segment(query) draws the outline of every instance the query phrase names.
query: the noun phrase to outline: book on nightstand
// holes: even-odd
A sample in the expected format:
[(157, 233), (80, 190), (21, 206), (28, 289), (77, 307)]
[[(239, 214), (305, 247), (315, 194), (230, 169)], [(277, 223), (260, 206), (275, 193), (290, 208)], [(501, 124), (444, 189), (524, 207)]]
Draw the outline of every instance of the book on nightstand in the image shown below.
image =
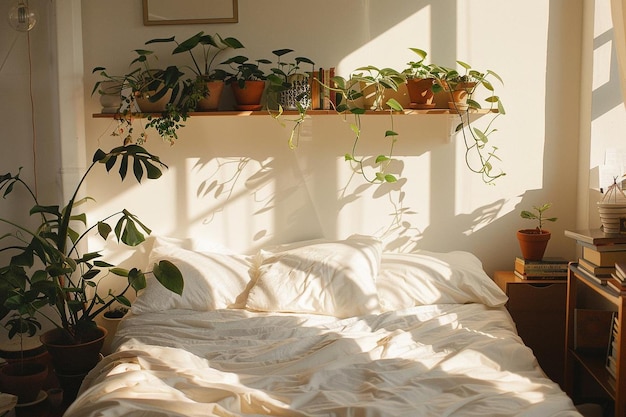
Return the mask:
[(567, 277), (568, 266), (569, 262), (564, 258), (560, 257), (545, 257), (540, 261), (530, 261), (518, 256), (515, 258), (514, 271), (516, 275), (522, 279), (566, 279)]

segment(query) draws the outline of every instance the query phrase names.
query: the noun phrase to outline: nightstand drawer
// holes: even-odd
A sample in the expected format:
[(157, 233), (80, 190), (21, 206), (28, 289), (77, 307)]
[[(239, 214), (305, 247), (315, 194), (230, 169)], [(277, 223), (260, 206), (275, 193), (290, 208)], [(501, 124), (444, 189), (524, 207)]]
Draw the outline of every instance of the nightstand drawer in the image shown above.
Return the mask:
[(510, 283), (507, 287), (509, 299), (507, 307), (511, 313), (517, 312), (521, 313), (525, 312), (530, 313), (540, 313), (557, 312), (565, 315), (566, 307), (565, 303), (567, 287), (565, 283), (551, 283), (547, 284), (537, 283), (530, 284)]

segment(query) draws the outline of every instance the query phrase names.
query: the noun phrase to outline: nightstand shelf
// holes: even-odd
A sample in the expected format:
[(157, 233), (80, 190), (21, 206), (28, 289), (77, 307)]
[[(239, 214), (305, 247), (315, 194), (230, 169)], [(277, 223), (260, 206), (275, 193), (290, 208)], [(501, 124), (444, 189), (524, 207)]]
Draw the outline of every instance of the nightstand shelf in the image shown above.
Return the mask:
[[(578, 269), (576, 265), (572, 264), (569, 271), (568, 286), (566, 341), (565, 389), (575, 403), (595, 401), (613, 410), (616, 417), (626, 415), (626, 363), (623, 352), (626, 340), (626, 333), (621, 331), (624, 324), (623, 315), (626, 298), (606, 286), (601, 285), (584, 276)], [(606, 367), (608, 345), (595, 352), (582, 352), (576, 349), (576, 326), (575, 313), (576, 309), (587, 309), (617, 312), (618, 322), (615, 339), (618, 353), (616, 378), (612, 378)], [(606, 330), (607, 336), (611, 333), (610, 325)]]
[(554, 381), (564, 386), (563, 380), (565, 356), (563, 346), (565, 334), (567, 280), (532, 280), (522, 279), (516, 276), (513, 271), (496, 271), (493, 278), (496, 283), (509, 297), (507, 308), (516, 325), (518, 333), (526, 345), (531, 348), (544, 372)]

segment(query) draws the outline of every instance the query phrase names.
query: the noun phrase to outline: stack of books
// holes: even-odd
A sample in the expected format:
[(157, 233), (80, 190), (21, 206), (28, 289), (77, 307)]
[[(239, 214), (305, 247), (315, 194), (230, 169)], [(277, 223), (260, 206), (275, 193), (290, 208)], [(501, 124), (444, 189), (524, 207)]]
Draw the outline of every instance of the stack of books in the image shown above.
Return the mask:
[(617, 359), (619, 352), (618, 353), (617, 340), (616, 342), (619, 323), (617, 313), (613, 311), (612, 318), (611, 333), (608, 348), (606, 360), (606, 368), (609, 373), (610, 377), (608, 381), (611, 386), (615, 387), (615, 383), (617, 371)]
[(616, 270), (615, 265), (618, 262), (626, 262), (626, 235), (605, 234), (599, 229), (597, 230), (565, 231), (565, 235), (575, 239), (582, 249), (581, 254), (578, 260), (578, 269), (580, 273), (592, 280), (602, 285), (607, 285), (614, 278)]
[(607, 285), (614, 290), (620, 294), (626, 294), (626, 261), (619, 261), (615, 263), (615, 270), (607, 281)]
[(566, 279), (568, 271), (568, 262), (565, 258), (559, 257), (545, 257), (540, 261), (530, 261), (518, 256), (515, 260), (515, 265), (514, 272), (516, 276), (522, 279), (532, 279), (536, 280), (543, 279), (552, 279), (556, 280), (561, 279)]

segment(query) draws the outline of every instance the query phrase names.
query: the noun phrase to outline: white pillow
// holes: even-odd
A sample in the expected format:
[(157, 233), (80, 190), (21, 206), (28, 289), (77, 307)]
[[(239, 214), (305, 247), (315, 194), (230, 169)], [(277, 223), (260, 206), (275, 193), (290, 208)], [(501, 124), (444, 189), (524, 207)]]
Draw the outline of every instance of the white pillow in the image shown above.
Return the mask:
[(382, 254), (381, 269), (376, 283), (381, 306), (386, 311), (397, 310), (414, 306), (443, 303), (481, 303), (492, 307), (503, 306), (507, 300), (507, 296), (486, 274), (479, 259), (471, 253), (462, 251), (455, 251), (447, 253), (437, 253), (425, 251), (410, 254), (386, 253)]
[(374, 237), (354, 235), (345, 240), (333, 241), (312, 244), (285, 251), (275, 253), (261, 250), (260, 255), (260, 265), (256, 274), (257, 280), (249, 293), (246, 304), (247, 309), (259, 311), (309, 313), (333, 316), (343, 318), (379, 312), (379, 304), (375, 282), (379, 269), (382, 247), (382, 243)]
[(132, 313), (137, 314), (174, 309), (186, 309), (204, 311), (226, 308), (234, 305), (238, 297), (245, 289), (250, 280), (249, 271), (252, 265), (250, 258), (243, 255), (211, 252), (197, 252), (170, 245), (157, 240), (150, 254), (148, 270), (152, 271), (152, 265), (164, 259), (173, 262), (180, 270), (184, 279), (184, 288), (182, 296), (172, 293), (160, 284), (151, 273), (147, 279), (147, 287), (139, 293), (132, 307)]

